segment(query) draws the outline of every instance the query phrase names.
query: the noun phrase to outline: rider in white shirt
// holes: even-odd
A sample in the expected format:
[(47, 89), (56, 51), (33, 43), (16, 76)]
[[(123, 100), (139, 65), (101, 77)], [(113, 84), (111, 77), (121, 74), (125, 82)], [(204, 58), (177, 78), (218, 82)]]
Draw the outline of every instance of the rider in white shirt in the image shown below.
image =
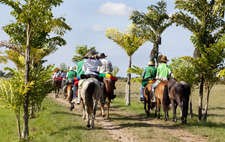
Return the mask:
[(99, 73), (104, 73), (111, 74), (112, 70), (113, 72), (113, 67), (111, 62), (108, 60), (104, 58), (108, 56), (104, 56), (106, 55), (103, 53), (100, 54), (100, 59), (103, 65), (98, 67)]

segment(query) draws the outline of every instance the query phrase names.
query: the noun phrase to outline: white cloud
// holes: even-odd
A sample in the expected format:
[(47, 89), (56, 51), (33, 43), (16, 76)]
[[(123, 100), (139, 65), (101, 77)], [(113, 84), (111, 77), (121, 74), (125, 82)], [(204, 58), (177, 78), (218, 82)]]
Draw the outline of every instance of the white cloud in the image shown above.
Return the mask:
[(130, 13), (134, 10), (130, 7), (125, 5), (126, 4), (120, 3), (114, 3), (108, 2), (103, 4), (98, 8), (98, 12), (105, 15), (114, 16), (123, 16), (130, 15)]
[(91, 31), (97, 32), (101, 32), (105, 30), (104, 27), (103, 27), (99, 25), (94, 25), (88, 29), (92, 30)]

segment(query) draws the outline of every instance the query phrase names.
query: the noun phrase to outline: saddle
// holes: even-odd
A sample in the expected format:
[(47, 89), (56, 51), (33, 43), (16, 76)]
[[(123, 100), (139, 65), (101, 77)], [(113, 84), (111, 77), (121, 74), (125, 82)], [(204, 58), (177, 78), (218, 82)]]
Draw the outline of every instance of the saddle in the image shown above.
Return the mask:
[(79, 77), (82, 79), (87, 79), (92, 77), (100, 81), (101, 82), (103, 82), (103, 77), (100, 77), (96, 75), (85, 75), (83, 74)]

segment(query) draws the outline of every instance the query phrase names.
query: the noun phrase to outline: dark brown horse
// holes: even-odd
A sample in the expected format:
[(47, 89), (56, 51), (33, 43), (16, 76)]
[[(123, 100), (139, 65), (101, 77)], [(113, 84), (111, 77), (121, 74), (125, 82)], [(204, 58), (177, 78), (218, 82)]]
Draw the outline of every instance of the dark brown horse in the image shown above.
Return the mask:
[[(187, 123), (188, 107), (190, 92), (190, 87), (187, 83), (183, 81), (179, 82), (177, 82), (177, 80), (172, 78), (172, 79), (169, 80), (168, 85), (168, 93), (166, 92), (163, 94), (166, 96), (165, 98), (169, 99), (172, 105), (173, 109), (173, 122), (177, 122), (176, 111), (177, 106), (179, 106), (181, 110), (181, 118), (182, 124), (186, 124)], [(168, 102), (168, 100), (166, 100), (164, 101)]]
[[(155, 82), (150, 82), (152, 83), (148, 83), (145, 87), (143, 93), (144, 91), (144, 99), (145, 97), (144, 102), (144, 106), (145, 112), (147, 115), (148, 117), (150, 114), (150, 109), (154, 107), (155, 102), (151, 102), (152, 96), (153, 98), (152, 93), (152, 87), (154, 83)], [(148, 105), (148, 109), (146, 109), (146, 103)], [(155, 117), (156, 115), (156, 110), (155, 112)]]
[[(103, 93), (105, 101), (107, 97), (108, 98), (107, 107), (107, 118), (109, 118), (109, 113), (110, 103), (113, 95), (114, 87), (113, 82), (110, 78), (106, 77), (105, 76), (103, 80), (104, 84), (104, 86)], [(101, 103), (101, 114), (104, 118), (105, 115), (104, 104)]]
[(58, 98), (59, 97), (59, 93), (61, 86), (61, 84), (62, 80), (58, 79), (54, 79), (53, 82), (53, 84), (55, 88), (55, 98)]

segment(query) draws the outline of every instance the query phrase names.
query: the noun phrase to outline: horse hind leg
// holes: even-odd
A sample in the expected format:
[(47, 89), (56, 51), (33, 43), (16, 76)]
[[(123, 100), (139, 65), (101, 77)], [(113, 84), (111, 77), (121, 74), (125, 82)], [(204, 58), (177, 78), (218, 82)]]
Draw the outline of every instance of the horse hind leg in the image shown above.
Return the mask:
[(109, 118), (109, 111), (111, 99), (108, 99), (107, 108), (107, 118)]

